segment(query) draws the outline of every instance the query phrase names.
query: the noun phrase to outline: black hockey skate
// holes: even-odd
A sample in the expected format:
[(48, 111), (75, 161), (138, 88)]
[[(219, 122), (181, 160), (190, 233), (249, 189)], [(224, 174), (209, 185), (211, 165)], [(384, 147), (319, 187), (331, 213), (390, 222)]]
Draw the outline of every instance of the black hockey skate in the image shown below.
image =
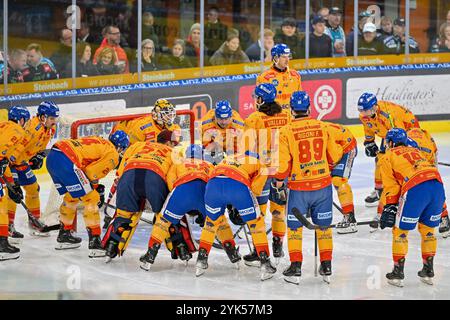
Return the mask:
[(20, 255), (20, 249), (13, 246), (9, 244), (8, 239), (8, 237), (0, 237), (0, 261), (15, 259), (18, 259)]
[(205, 249), (203, 248), (202, 247), (199, 251), (197, 258), (196, 267), (196, 276), (198, 277), (204, 274), (207, 268), (208, 268), (208, 264), (207, 259), (208, 261), (208, 255)]
[(151, 266), (154, 262), (158, 252), (160, 248), (160, 244), (156, 243), (150, 248), (148, 248), (147, 252), (142, 256), (140, 257), (140, 261), (141, 263), (140, 268), (146, 271), (149, 271), (151, 267)]
[(8, 239), (10, 244), (20, 244), (22, 241), (24, 237), (24, 235), (16, 230), (14, 226), (14, 224), (9, 224), (8, 231), (9, 235), (9, 239)]
[(89, 242), (89, 246), (88, 244), (89, 252), (89, 258), (93, 258), (104, 257), (106, 256), (106, 251), (102, 246), (100, 236), (94, 236), (92, 235), (90, 230), (88, 228)]
[(443, 217), (442, 216), (441, 221), (439, 227), (439, 233), (442, 234), (443, 238), (447, 238), (450, 234), (450, 224), (449, 217), (447, 216)]
[(284, 257), (283, 245), (282, 240), (278, 237), (273, 237), (272, 247), (273, 251), (273, 255), (275, 259), (275, 264), (278, 265), (280, 258)]
[(373, 223), (372, 221), (369, 225), (370, 229), (370, 233), (372, 233), (378, 230), (379, 226), (380, 216), (377, 214), (376, 214), (373, 219)]
[(39, 226), (35, 225), (31, 219), (29, 222), (29, 233), (31, 236), (44, 237), (49, 237), (50, 235), (51, 234), (47, 231), (48, 232), (43, 232), (39, 230)]
[(252, 267), (260, 267), (261, 264), (260, 261), (259, 257), (255, 249), (249, 254), (248, 254), (243, 257), (244, 263), (246, 265)]
[(378, 206), (379, 201), (381, 196), (382, 190), (383, 189), (374, 189), (370, 195), (365, 198), (365, 206), (368, 207), (374, 207)]
[(433, 279), (434, 275), (433, 262), (434, 257), (431, 256), (426, 259), (426, 262), (424, 262), (422, 270), (418, 271), (418, 277), (419, 275), (421, 281), (429, 285), (433, 285)]
[(395, 286), (399, 287), (403, 287), (404, 285), (403, 281), (404, 279), (404, 269), (405, 259), (400, 259), (397, 264), (395, 264), (392, 272), (386, 274), (386, 278), (388, 279), (388, 283)]
[(344, 213), (343, 217), (342, 221), (337, 224), (336, 229), (338, 234), (347, 234), (354, 233), (358, 231), (355, 217), (353, 212), (349, 212), (351, 213), (345, 214)]
[(260, 258), (261, 267), (260, 265), (260, 277), (261, 281), (264, 281), (269, 279), (273, 277), (277, 270), (275, 266), (272, 263), (266, 252), (262, 251), (259, 256)]
[(239, 261), (241, 260), (241, 256), (239, 253), (239, 248), (237, 248), (229, 242), (226, 242), (223, 246), (226, 253), (229, 259), (234, 265), (238, 270), (240, 268)]
[(284, 279), (286, 282), (296, 284), (298, 285), (300, 282), (301, 272), (302, 262), (301, 262), (295, 261), (297, 262), (292, 262), (288, 268), (283, 271)]
[(64, 226), (62, 224), (57, 238), (57, 246), (54, 248), (57, 250), (73, 249), (81, 246), (81, 243), (82, 239), (78, 237), (73, 236), (71, 230), (64, 230)]
[(332, 274), (331, 260), (326, 260), (325, 261), (321, 261), (321, 264), (319, 268), (319, 274), (323, 277), (323, 281), (329, 284), (331, 280), (330, 278)]
[(177, 256), (181, 259), (180, 260), (184, 261), (186, 266), (188, 265), (188, 261), (192, 258), (192, 253), (190, 253), (188, 248), (186, 244), (184, 243), (179, 243), (176, 247)]
[(120, 244), (112, 239), (109, 239), (109, 240), (106, 245), (105, 252), (106, 258), (105, 262), (108, 263), (112, 261), (118, 254), (118, 244)]

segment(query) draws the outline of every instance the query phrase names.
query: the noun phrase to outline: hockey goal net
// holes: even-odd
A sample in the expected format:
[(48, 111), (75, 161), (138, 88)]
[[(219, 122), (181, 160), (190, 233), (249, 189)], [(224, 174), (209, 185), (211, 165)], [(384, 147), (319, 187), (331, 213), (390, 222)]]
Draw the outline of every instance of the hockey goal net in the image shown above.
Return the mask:
[[(149, 107), (131, 108), (118, 112), (106, 112), (91, 114), (80, 114), (64, 115), (60, 116), (57, 132), (57, 140), (72, 138), (73, 139), (93, 135), (108, 138), (110, 132), (114, 125), (120, 121), (126, 121), (149, 115)], [(59, 210), (63, 197), (61, 197), (52, 182), (48, 199), (42, 214), (42, 220), (49, 225), (58, 223), (59, 219)], [(189, 110), (177, 110), (177, 116), (175, 121), (181, 128), (183, 140), (184, 143), (194, 143), (194, 133), (195, 115), (193, 111)], [(115, 169), (99, 182), (105, 185), (105, 198), (108, 199), (108, 194), (115, 178)], [(113, 216), (113, 209), (108, 207), (100, 210), (102, 213), (106, 210), (109, 216)], [(147, 206), (146, 211), (150, 211)]]

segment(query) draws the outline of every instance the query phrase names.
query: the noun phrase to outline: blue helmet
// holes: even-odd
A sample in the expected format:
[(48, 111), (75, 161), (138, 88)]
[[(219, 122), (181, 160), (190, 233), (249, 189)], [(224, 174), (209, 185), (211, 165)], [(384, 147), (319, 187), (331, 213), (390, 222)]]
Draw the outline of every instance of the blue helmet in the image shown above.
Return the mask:
[(405, 130), (401, 128), (391, 128), (386, 135), (385, 139), (387, 144), (391, 143), (392, 141), (394, 145), (401, 144), (407, 145), (408, 138)]
[(226, 119), (231, 117), (232, 115), (232, 108), (230, 102), (227, 100), (221, 100), (216, 103), (215, 112), (215, 117), (218, 119)]
[(289, 47), (285, 44), (275, 44), (271, 50), (271, 53), (272, 59), (276, 57), (280, 57), (282, 55), (289, 55), (290, 59), (292, 56), (291, 51)]
[(300, 112), (305, 112), (309, 109), (310, 105), (310, 99), (308, 94), (304, 91), (296, 91), (291, 95), (290, 102), (290, 106), (293, 111)]
[(109, 138), (109, 139), (118, 150), (119, 148), (123, 150), (127, 149), (130, 143), (129, 137), (128, 136), (125, 132), (121, 130), (117, 130), (117, 131), (110, 135)]
[(26, 123), (30, 118), (30, 113), (27, 108), (21, 105), (15, 105), (17, 106), (13, 106), (8, 112), (8, 120), (13, 121), (19, 122), (21, 120), (19, 119), (24, 119)]
[(276, 97), (277, 93), (276, 87), (272, 84), (270, 83), (262, 83), (255, 87), (254, 94), (255, 98), (260, 98), (266, 103), (270, 103), (274, 102)]
[(418, 143), (414, 140), (408, 137), (407, 136), (407, 141), (406, 145), (411, 147), (419, 149), (419, 147)]
[(38, 107), (37, 112), (38, 116), (44, 115), (48, 117), (59, 117), (59, 107), (52, 101), (43, 101)]
[(188, 146), (188, 147), (185, 154), (186, 158), (190, 158), (203, 159), (203, 148), (201, 145), (197, 144), (192, 144)]
[(377, 98), (374, 94), (370, 93), (363, 93), (358, 100), (358, 111), (364, 111), (369, 110), (374, 106), (377, 104)]

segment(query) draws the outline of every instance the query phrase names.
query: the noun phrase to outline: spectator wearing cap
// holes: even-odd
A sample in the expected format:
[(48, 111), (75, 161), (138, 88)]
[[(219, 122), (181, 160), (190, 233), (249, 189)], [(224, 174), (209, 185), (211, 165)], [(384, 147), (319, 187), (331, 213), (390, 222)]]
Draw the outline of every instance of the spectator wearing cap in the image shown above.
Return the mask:
[(274, 37), (274, 42), (277, 44), (285, 43), (291, 50), (293, 60), (294, 59), (301, 59), (305, 57), (304, 52), (305, 51), (304, 47), (304, 43), (303, 39), (301, 39), (297, 29), (297, 21), (293, 18), (285, 18), (281, 25), (281, 30), (277, 31)]
[(331, 38), (332, 42), (333, 57), (339, 57), (346, 56), (345, 36), (345, 32), (341, 26), (342, 15), (342, 11), (337, 7), (332, 7), (329, 11), (328, 21), (328, 25), (325, 31), (325, 33)]
[(330, 37), (324, 33), (326, 28), (326, 22), (322, 16), (316, 16), (312, 19), (312, 23), (313, 31), (310, 35), (310, 50), (309, 55), (311, 58), (324, 57), (332, 57), (332, 42)]
[[(368, 22), (372, 22), (372, 13), (368, 11), (363, 11), (359, 13), (358, 20), (358, 38), (362, 36), (362, 32), (364, 25)], [(348, 35), (346, 41), (346, 50), (347, 56), (353, 56), (354, 54), (354, 32), (353, 27), (351, 31)]]
[(381, 19), (380, 24), (381, 28), (379, 32), (379, 35), (380, 39), (384, 41), (386, 38), (393, 35), (393, 22), (392, 18), (387, 16), (383, 16)]
[(325, 7), (323, 7), (318, 10), (317, 15), (322, 16), (326, 23), (328, 20), (329, 12), (329, 8)]
[[(274, 34), (271, 30), (266, 28), (265, 30), (264, 28), (264, 36), (263, 34), (264, 40), (263, 46), (264, 48), (264, 62), (269, 62), (272, 60), (270, 51), (274, 45)], [(258, 40), (249, 47), (245, 52), (249, 58), (251, 62), (255, 62), (260, 61), (261, 42), (260, 39), (260, 32), (258, 32)]]
[(227, 40), (228, 34), (228, 27), (224, 24), (220, 22), (219, 17), (219, 9), (216, 7), (211, 7), (207, 14), (207, 22), (204, 28), (204, 37), (205, 45), (208, 49), (208, 56), (212, 56), (223, 44)]
[(249, 58), (245, 53), (240, 47), (239, 35), (237, 29), (230, 29), (227, 39), (221, 46), (212, 56), (210, 60), (211, 65), (223, 65), (236, 64), (250, 62)]
[[(383, 40), (385, 46), (386, 54), (404, 54), (405, 50), (405, 43), (406, 39), (405, 32), (405, 18), (397, 18), (394, 22), (393, 31), (393, 35)], [(410, 53), (419, 53), (420, 51), (419, 46), (417, 42), (414, 38), (410, 36), (408, 45), (409, 47)]]
[(377, 29), (374, 23), (368, 22), (363, 26), (362, 35), (363, 36), (359, 36), (358, 43), (358, 56), (380, 55), (384, 54), (384, 47), (383, 43), (377, 36)]
[(69, 29), (63, 29), (60, 33), (60, 43), (57, 49), (50, 58), (59, 74), (59, 79), (68, 78), (72, 77), (72, 31)]
[(100, 53), (106, 47), (110, 48), (114, 51), (117, 58), (116, 64), (120, 72), (119, 73), (130, 73), (129, 67), (129, 63), (127, 55), (124, 49), (120, 46), (120, 42), (121, 36), (120, 29), (115, 26), (111, 25), (106, 27), (105, 32), (106, 32), (105, 37), (100, 46), (96, 51), (94, 57), (94, 64), (98, 63), (97, 62), (97, 58)]
[[(201, 38), (200, 33), (200, 23), (194, 23), (191, 27), (188, 37), (185, 44), (185, 50), (186, 48), (185, 56), (190, 60), (192, 65), (196, 67), (200, 66), (200, 42)], [(206, 46), (204, 48), (204, 59), (205, 65), (209, 65), (209, 58), (207, 55), (208, 50)]]

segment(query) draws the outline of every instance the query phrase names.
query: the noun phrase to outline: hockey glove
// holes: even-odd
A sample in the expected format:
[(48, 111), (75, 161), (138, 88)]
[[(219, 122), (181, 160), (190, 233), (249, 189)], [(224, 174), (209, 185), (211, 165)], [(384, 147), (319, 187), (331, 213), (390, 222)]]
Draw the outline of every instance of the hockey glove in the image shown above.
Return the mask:
[(99, 193), (100, 197), (100, 201), (98, 202), (98, 206), (100, 209), (103, 205), (105, 201), (105, 186), (102, 184), (98, 184), (96, 188), (96, 191)]
[(376, 157), (376, 156), (379, 151), (378, 147), (374, 141), (369, 142), (365, 141), (367, 142), (364, 142), (365, 150), (366, 155), (369, 157)]
[(23, 199), (24, 199), (23, 192), (20, 186), (21, 185), (11, 185), (11, 187), (8, 187), (10, 199), (14, 201), (15, 203), (20, 204)]
[(272, 182), (270, 188), (271, 198), (273, 202), (279, 205), (285, 205), (287, 201), (287, 193), (286, 186), (283, 182), (283, 184), (281, 187), (277, 188), (275, 183)]
[(8, 166), (9, 162), (7, 158), (3, 158), (0, 162), (0, 177), (4, 177), (3, 176)]
[(384, 206), (380, 221), (380, 228), (382, 229), (387, 228), (385, 227), (392, 228), (395, 224), (396, 217), (397, 211), (397, 205), (393, 204), (388, 204)]
[(29, 162), (31, 170), (37, 170), (41, 168), (43, 164), (43, 162), (46, 156), (45, 152), (38, 152), (34, 157), (30, 158)]
[(238, 225), (245, 225), (245, 223), (242, 218), (237, 209), (232, 207), (228, 207), (227, 205), (227, 208), (230, 220), (233, 224)]

